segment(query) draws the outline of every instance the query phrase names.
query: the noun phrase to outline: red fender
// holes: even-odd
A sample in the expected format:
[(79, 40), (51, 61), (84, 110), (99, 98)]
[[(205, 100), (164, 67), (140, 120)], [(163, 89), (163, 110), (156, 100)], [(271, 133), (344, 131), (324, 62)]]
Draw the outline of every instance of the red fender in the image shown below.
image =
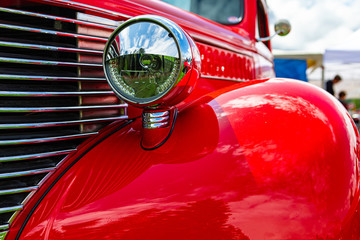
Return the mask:
[[(337, 100), (319, 88), (299, 81), (273, 79), (237, 84), (199, 99), (184, 109), (180, 109), (173, 133), (164, 146), (149, 152), (140, 147), (141, 123), (139, 119), (108, 136), (98, 136), (96, 146), (88, 148), (67, 161), (74, 163), (71, 167), (60, 167), (58, 172), (41, 187), (49, 191), (36, 198), (37, 206), (25, 224), (21, 215), (14, 223), (14, 229), (23, 228), (19, 239), (202, 239), (330, 239), (342, 237), (348, 239), (359, 237), (356, 227), (359, 221), (356, 211), (359, 198), (358, 152), (359, 136), (351, 118)], [(15, 236), (17, 232), (11, 231), (8, 236)], [(23, 209), (27, 213), (33, 210)]]

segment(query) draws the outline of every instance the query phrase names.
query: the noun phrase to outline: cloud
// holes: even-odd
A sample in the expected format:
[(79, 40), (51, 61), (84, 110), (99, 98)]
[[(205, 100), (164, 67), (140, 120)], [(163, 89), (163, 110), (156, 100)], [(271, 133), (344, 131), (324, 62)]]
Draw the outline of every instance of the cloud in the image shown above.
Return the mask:
[(354, 0), (289, 0), (285, 1), (281, 0), (268, 0), (268, 4), (270, 8), (270, 21), (273, 25), (276, 20), (285, 18), (289, 20), (292, 26), (292, 31), (287, 37), (275, 37), (272, 42), (273, 49), (294, 50), (322, 51), (326, 48), (339, 43), (353, 32), (360, 28), (360, 14), (357, 13), (360, 8), (360, 1)]

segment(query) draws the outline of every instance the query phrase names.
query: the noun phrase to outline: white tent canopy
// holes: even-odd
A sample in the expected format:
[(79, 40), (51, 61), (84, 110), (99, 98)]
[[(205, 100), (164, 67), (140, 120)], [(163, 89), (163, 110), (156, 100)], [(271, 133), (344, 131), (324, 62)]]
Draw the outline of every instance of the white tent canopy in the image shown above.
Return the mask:
[(344, 36), (343, 40), (339, 43), (335, 45), (329, 47), (325, 50), (324, 57), (324, 63), (326, 71), (326, 75), (330, 78), (338, 74), (344, 79), (341, 82), (335, 86), (335, 91), (338, 92), (343, 90), (348, 93), (347, 98), (360, 98), (360, 34), (360, 29), (359, 29), (348, 36)]
[(306, 52), (284, 51), (274, 50), (273, 52), (276, 58), (303, 59), (307, 59), (308, 67), (307, 75), (313, 75), (309, 79), (312, 83), (320, 87), (324, 86), (325, 79), (331, 79), (338, 73), (344, 80), (335, 86), (335, 91), (338, 92), (344, 90), (348, 93), (348, 98), (360, 98), (360, 29), (347, 36), (345, 36), (341, 42), (335, 45), (326, 48), (325, 52), (321, 53)]
[(360, 29), (358, 30), (347, 37), (345, 37), (343, 41), (341, 43), (334, 45), (330, 47), (325, 50), (324, 58), (324, 62), (325, 64), (330, 63), (347, 64), (352, 63), (360, 63)]

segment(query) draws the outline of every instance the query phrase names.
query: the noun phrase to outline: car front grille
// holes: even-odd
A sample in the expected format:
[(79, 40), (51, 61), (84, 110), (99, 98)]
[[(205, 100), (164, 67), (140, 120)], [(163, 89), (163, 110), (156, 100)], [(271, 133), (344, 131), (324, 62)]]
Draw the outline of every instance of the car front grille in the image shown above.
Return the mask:
[(47, 175), (52, 173), (66, 156), (75, 151), (80, 144), (89, 137), (96, 134), (103, 127), (113, 121), (127, 118), (127, 105), (117, 99), (106, 82), (102, 68), (102, 51), (108, 37), (118, 23), (65, 8), (39, 4), (19, 0), (10, 2), (7, 6), (0, 4), (0, 154), (0, 235), (4, 234), (17, 212), (22, 208), (30, 194), (36, 190)]

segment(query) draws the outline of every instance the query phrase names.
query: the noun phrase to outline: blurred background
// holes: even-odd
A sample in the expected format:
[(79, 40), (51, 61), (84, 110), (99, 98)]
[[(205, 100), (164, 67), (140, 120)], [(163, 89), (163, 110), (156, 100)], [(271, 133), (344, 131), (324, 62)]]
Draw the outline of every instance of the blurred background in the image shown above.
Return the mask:
[(285, 37), (276, 37), (272, 39), (273, 52), (275, 56), (275, 67), (279, 68), (282, 63), (286, 60), (298, 60), (298, 66), (304, 69), (298, 71), (306, 73), (305, 79), (299, 75), (299, 79), (304, 80), (323, 88), (326, 81), (333, 78), (337, 73), (342, 77), (342, 81), (334, 85), (335, 98), (341, 90), (347, 93), (346, 100), (350, 105), (352, 113), (359, 112), (360, 108), (360, 0), (354, 0), (266, 0), (270, 9), (269, 16), (270, 26), (273, 26), (276, 21), (280, 19), (286, 19), (290, 21), (292, 28), (290, 34)]

